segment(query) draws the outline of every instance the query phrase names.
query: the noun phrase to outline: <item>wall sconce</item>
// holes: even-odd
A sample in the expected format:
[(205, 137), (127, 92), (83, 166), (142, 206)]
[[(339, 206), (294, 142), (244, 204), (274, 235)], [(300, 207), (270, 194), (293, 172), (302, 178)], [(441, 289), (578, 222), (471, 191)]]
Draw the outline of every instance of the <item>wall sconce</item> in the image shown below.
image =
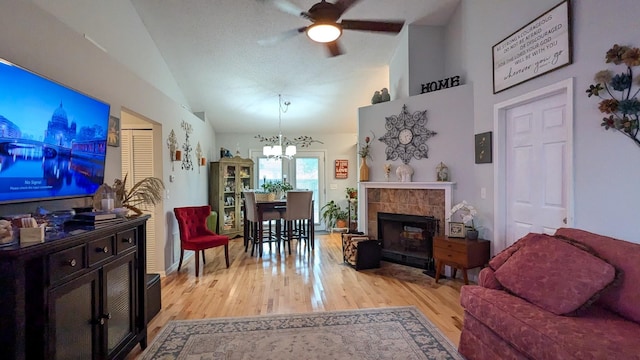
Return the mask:
[(205, 159), (203, 156), (201, 146), (199, 142), (198, 140), (198, 142), (195, 151), (198, 167), (198, 171), (200, 174), (200, 166), (204, 166), (206, 160)]
[(176, 149), (178, 148), (178, 146), (177, 139), (174, 131), (172, 129), (167, 139), (167, 146), (169, 150), (170, 154), (170, 159), (172, 167), (172, 171), (174, 171), (174, 161), (179, 161), (179, 156), (181, 157), (180, 151)]

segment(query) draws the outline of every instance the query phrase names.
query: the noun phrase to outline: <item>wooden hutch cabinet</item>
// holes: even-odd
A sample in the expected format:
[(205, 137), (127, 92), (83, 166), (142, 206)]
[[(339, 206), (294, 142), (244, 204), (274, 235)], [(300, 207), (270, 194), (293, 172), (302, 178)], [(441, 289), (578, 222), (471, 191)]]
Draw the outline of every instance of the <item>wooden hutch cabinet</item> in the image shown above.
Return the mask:
[(0, 310), (0, 346), (3, 358), (20, 359), (122, 359), (139, 343), (143, 349), (147, 346), (146, 291), (146, 222), (149, 216), (145, 215), (99, 229), (61, 237), (50, 236), (42, 243), (20, 245), (16, 244), (0, 248), (0, 292), (2, 299)]
[(254, 184), (253, 175), (253, 168), (254, 162), (250, 159), (244, 159), (238, 156), (231, 158), (223, 158), (219, 161), (210, 163), (209, 203), (212, 209), (218, 213), (219, 221), (219, 233), (225, 235), (232, 237), (243, 234), (243, 227), (244, 219), (242, 191), (253, 188)]

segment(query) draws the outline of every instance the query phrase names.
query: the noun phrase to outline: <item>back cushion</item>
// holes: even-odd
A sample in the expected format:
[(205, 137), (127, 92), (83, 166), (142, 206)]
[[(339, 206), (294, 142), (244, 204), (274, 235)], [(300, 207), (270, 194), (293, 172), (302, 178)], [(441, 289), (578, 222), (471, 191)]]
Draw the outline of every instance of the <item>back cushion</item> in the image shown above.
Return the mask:
[(601, 291), (614, 281), (616, 273), (614, 267), (605, 261), (567, 242), (547, 235), (538, 234), (510, 256), (495, 272), (495, 276), (502, 286), (519, 297), (537, 305), (546, 310), (558, 315), (572, 315), (578, 310), (591, 304)]
[(591, 247), (603, 258), (622, 271), (622, 283), (609, 289), (601, 296), (597, 303), (602, 305), (624, 317), (640, 323), (640, 244), (623, 241), (608, 237), (577, 229), (567, 228), (561, 228), (556, 231), (556, 236), (559, 236), (583, 243)]

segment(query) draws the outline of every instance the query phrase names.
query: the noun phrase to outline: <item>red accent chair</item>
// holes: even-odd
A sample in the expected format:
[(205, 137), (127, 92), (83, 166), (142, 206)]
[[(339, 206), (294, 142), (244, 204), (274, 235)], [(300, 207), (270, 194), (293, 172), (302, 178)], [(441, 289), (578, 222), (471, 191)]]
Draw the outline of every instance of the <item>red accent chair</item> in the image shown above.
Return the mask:
[(211, 209), (208, 204), (207, 206), (202, 206), (182, 207), (174, 208), (174, 213), (176, 217), (179, 227), (181, 246), (180, 258), (179, 262), (178, 271), (180, 270), (183, 260), (184, 250), (191, 250), (195, 251), (196, 276), (199, 276), (199, 252), (202, 251), (203, 266), (205, 262), (205, 249), (211, 248), (224, 245), (225, 253), (226, 267), (229, 268), (229, 255), (228, 248), (229, 238), (223, 235), (219, 235), (211, 231), (207, 227), (207, 218), (211, 213)]

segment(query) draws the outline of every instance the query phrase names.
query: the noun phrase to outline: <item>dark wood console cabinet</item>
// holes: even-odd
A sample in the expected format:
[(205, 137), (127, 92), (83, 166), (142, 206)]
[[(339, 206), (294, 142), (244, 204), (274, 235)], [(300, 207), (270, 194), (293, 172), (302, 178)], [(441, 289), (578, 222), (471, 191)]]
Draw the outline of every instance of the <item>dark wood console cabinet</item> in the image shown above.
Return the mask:
[(146, 222), (149, 216), (145, 215), (100, 229), (54, 239), (48, 239), (43, 243), (0, 247), (0, 349), (2, 358), (20, 359), (122, 359), (139, 343), (144, 350), (147, 341), (146, 316), (146, 271), (145, 234)]

